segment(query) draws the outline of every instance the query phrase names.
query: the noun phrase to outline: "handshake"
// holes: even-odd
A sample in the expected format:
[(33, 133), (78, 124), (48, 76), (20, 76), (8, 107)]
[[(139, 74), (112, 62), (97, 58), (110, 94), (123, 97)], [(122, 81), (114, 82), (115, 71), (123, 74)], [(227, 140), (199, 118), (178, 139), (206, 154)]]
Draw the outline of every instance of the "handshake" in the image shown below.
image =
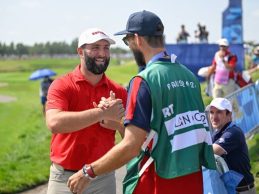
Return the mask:
[(108, 98), (102, 97), (99, 103), (93, 102), (93, 106), (100, 109), (102, 113), (101, 114), (101, 118), (100, 123), (103, 124), (107, 122), (105, 121), (114, 121), (122, 123), (124, 119), (125, 112), (125, 108), (124, 107), (121, 99), (116, 99), (115, 94), (113, 91), (110, 91), (110, 97)]

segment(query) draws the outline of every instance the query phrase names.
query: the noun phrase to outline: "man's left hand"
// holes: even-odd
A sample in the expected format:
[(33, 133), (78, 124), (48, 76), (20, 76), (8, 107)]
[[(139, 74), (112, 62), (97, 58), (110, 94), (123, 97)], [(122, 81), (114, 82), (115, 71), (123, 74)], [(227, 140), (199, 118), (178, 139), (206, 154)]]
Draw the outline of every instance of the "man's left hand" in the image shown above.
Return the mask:
[(68, 180), (67, 185), (71, 191), (72, 193), (81, 194), (83, 193), (86, 188), (87, 188), (90, 183), (90, 179), (89, 179), (83, 175), (83, 173), (82, 169), (80, 170), (76, 173), (71, 176)]

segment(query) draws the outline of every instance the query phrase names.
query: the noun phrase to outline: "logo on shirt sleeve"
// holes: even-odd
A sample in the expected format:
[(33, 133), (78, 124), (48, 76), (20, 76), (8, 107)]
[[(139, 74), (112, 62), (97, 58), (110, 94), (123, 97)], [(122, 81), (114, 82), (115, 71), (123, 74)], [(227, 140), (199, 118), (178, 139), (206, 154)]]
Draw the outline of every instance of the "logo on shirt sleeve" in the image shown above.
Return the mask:
[(223, 138), (219, 138), (219, 142), (218, 140), (219, 143), (224, 143), (225, 141), (225, 139)]

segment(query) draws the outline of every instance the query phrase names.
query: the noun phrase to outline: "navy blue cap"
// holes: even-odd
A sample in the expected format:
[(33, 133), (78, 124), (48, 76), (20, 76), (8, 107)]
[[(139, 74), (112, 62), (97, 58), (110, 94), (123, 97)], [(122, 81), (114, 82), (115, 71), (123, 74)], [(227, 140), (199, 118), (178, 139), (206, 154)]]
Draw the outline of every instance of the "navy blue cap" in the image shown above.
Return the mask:
[(144, 10), (145, 11), (137, 12), (136, 12), (130, 15), (128, 20), (127, 23), (126, 30), (121, 31), (114, 34), (115, 35), (133, 34), (136, 33), (141, 36), (159, 36), (163, 35), (164, 29), (163, 23), (162, 22), (160, 18), (155, 14), (151, 12)]

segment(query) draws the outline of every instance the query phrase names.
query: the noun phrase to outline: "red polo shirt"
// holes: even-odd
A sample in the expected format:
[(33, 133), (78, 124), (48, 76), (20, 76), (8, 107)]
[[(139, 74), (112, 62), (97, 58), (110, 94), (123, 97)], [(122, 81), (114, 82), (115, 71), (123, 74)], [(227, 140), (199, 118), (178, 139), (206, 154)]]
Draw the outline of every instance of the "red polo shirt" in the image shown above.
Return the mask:
[[(88, 164), (98, 159), (114, 146), (115, 140), (115, 131), (104, 128), (99, 125), (99, 123), (95, 124), (75, 132), (63, 134), (52, 134), (50, 156), (51, 161), (61, 165), (66, 169), (73, 170), (78, 170), (83, 167), (84, 164)], [(80, 72), (80, 65), (78, 65), (73, 72), (70, 73), (55, 80), (51, 85), (48, 92), (47, 110), (52, 109), (57, 109), (65, 111), (81, 111), (94, 108), (93, 106), (93, 102), (98, 103), (101, 99), (101, 97), (109, 97), (111, 89), (115, 93), (116, 97), (123, 100), (124, 108), (126, 104), (127, 92), (123, 87), (110, 80), (104, 75), (98, 84), (94, 86), (89, 83)]]

